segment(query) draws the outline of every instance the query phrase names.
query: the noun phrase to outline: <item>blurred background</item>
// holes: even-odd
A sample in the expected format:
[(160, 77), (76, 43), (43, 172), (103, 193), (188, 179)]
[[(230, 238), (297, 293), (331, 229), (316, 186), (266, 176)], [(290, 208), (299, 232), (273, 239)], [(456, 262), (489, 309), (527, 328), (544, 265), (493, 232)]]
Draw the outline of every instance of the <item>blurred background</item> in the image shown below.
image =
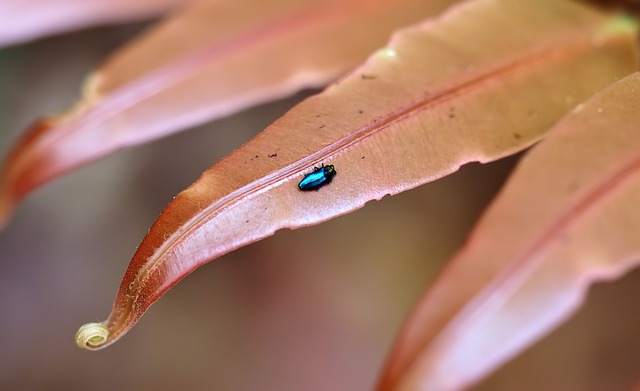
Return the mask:
[[(174, 195), (194, 181), (206, 168), (243, 143), (313, 91), (306, 91), (286, 100), (270, 103), (162, 140), (116, 154), (44, 186), (27, 198), (0, 237), (0, 390), (371, 390), (396, 334), (415, 301), (467, 235), (516, 162), (517, 157), (486, 165), (471, 164), (449, 177), (402, 194), (371, 203), (359, 211), (315, 227), (277, 232), (275, 236), (229, 254), (197, 270), (157, 302), (129, 334), (107, 350), (93, 353), (76, 348), (73, 337), (80, 324), (106, 319), (128, 261), (155, 218)], [(640, 377), (640, 271), (636, 271), (615, 282), (599, 284), (592, 289), (586, 306), (569, 322), (478, 386), (476, 390), (628, 390)], [(76, 100), (84, 77), (113, 50), (145, 27), (142, 23), (66, 34), (0, 50), (0, 158), (4, 156), (21, 131), (43, 114), (60, 112)], [(324, 248), (320, 253), (306, 250), (319, 244)]]

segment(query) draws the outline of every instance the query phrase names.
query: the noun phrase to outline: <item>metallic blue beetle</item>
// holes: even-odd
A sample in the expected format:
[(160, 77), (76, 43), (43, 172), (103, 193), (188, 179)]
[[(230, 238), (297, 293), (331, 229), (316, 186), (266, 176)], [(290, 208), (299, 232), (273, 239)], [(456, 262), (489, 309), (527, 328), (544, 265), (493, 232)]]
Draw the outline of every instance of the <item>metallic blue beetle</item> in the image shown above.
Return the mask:
[(330, 183), (333, 178), (337, 173), (333, 165), (326, 165), (325, 167), (323, 163), (321, 167), (314, 167), (314, 171), (306, 175), (298, 185), (300, 190), (317, 190), (324, 185)]

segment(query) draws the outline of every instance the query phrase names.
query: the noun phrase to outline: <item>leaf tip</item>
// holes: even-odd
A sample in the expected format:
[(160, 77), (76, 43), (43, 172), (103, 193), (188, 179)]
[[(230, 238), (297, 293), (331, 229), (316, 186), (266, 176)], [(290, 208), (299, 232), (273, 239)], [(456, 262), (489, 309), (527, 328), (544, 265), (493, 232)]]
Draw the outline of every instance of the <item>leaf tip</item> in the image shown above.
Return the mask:
[(75, 336), (77, 346), (83, 349), (96, 350), (102, 347), (102, 346), (107, 340), (109, 336), (109, 331), (104, 323), (87, 323), (80, 327)]

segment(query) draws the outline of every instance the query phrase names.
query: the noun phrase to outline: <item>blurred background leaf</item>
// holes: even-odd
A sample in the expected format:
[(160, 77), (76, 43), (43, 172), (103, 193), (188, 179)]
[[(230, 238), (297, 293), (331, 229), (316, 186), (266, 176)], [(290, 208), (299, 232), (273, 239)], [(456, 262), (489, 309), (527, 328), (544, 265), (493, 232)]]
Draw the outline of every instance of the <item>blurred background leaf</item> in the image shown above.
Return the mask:
[(89, 1), (79, 0), (3, 0), (0, 4), (0, 46), (11, 45), (43, 37), (49, 35), (95, 25), (118, 23), (147, 18), (175, 9), (187, 2), (189, 0), (93, 0)]
[(63, 114), (39, 120), (21, 137), (4, 162), (0, 187), (0, 227), (9, 216), (15, 204), (35, 187), (49, 180), (122, 148), (146, 142), (237, 111), (252, 105), (289, 95), (305, 87), (322, 86), (363, 61), (369, 53), (382, 46), (394, 30), (436, 14), (456, 0), (348, 0), (283, 0), (266, 2), (201, 0), (192, 3), (117, 52), (86, 80), (82, 98)]
[(604, 89), (566, 116), (525, 156), (464, 244), (422, 298), (403, 329), (389, 361), (383, 388), (404, 390), (423, 389), (443, 390), (467, 388), (565, 321), (580, 307), (589, 288), (594, 282), (618, 278), (640, 263), (640, 214), (637, 206), (640, 199), (640, 114), (640, 73), (635, 73)]

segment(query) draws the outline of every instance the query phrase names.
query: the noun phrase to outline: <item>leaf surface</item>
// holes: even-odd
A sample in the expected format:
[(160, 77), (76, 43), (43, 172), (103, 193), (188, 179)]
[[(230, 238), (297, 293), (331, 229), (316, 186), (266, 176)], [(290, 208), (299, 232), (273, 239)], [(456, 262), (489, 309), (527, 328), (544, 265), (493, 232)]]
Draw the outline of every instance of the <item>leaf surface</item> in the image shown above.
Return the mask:
[(0, 191), (0, 222), (7, 218), (14, 205), (32, 189), (46, 181), (124, 147), (139, 144), (215, 118), (229, 114), (254, 104), (290, 94), (304, 87), (324, 85), (364, 60), (368, 54), (383, 45), (393, 30), (437, 13), (456, 0), (284, 0), (272, 1), (236, 0), (224, 2), (207, 0), (194, 3), (119, 52), (91, 77), (85, 86), (84, 99), (60, 116), (44, 119), (35, 124), (14, 147), (5, 163)]
[(640, 73), (635, 73), (603, 91), (565, 117), (520, 163), (508, 182), (482, 218), (465, 244), (421, 300), (400, 335), (381, 384), (381, 390), (450, 390), (466, 388), (539, 339), (574, 313), (584, 299), (589, 285), (596, 281), (616, 278), (640, 263), (640, 114)]
[(100, 24), (129, 21), (155, 15), (176, 7), (188, 0), (89, 0), (1, 0), (0, 5), (0, 47), (39, 38), (47, 35)]
[[(124, 277), (111, 314), (105, 324), (110, 333), (105, 341), (92, 341), (87, 348), (102, 348), (120, 338), (164, 292), (200, 265), (230, 251), (273, 234), (278, 229), (312, 225), (358, 209), (367, 202), (407, 190), (449, 174), (468, 161), (492, 161), (529, 146), (576, 103), (582, 101), (615, 78), (630, 73), (637, 65), (633, 28), (614, 28), (619, 22), (572, 3), (555, 1), (532, 2), (521, 0), (478, 0), (461, 5), (439, 18), (396, 33), (388, 46), (372, 55), (365, 64), (318, 95), (304, 101), (249, 142), (207, 170), (194, 184), (179, 194), (160, 215), (134, 255)], [(322, 163), (334, 165), (337, 173), (332, 182), (318, 191), (304, 192), (296, 188), (303, 175)], [(309, 251), (323, 251), (321, 237), (318, 248)]]

